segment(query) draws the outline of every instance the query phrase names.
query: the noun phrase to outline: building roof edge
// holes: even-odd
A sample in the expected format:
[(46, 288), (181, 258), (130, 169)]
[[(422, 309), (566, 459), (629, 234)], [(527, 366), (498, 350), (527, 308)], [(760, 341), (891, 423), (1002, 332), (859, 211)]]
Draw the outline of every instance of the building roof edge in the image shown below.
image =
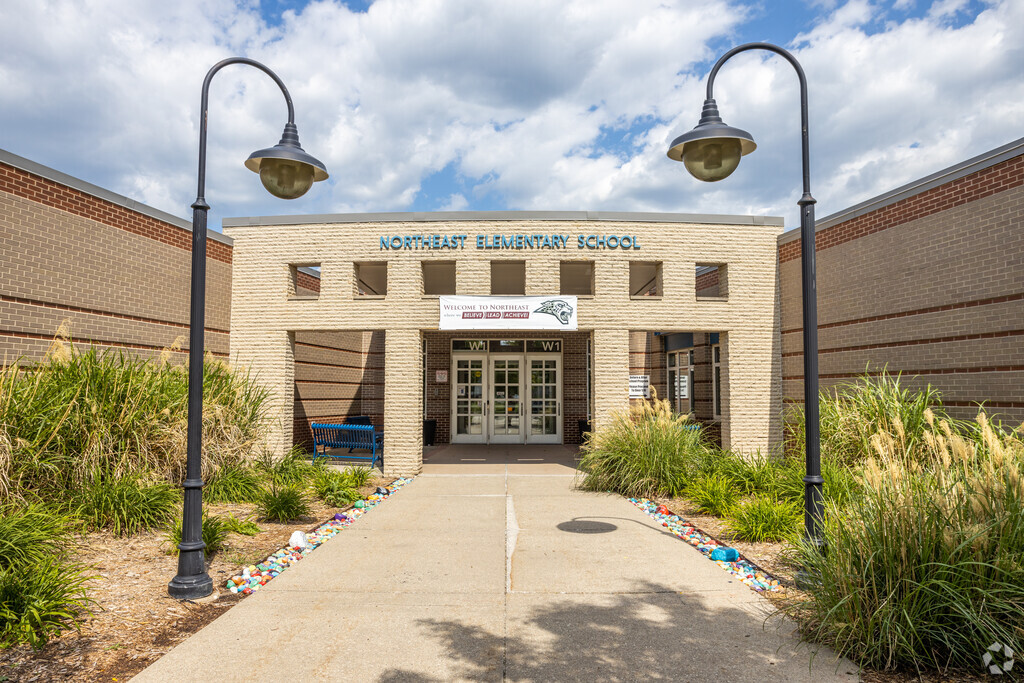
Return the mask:
[[(2, 149), (0, 149), (0, 162), (84, 193), (89, 195), (191, 232), (192, 228), (191, 222), (80, 179)], [(231, 238), (221, 233), (210, 230), (207, 237), (230, 246), (234, 243)]]
[[(942, 170), (817, 220), (815, 227), (816, 232), (890, 205), (994, 165), (1011, 158), (1024, 154), (1024, 137), (1011, 142)], [(797, 226), (780, 235), (778, 241), (780, 245), (797, 240), (800, 236), (800, 230)]]
[(649, 222), (660, 223), (704, 223), (737, 225), (784, 226), (782, 217), (641, 212), (588, 211), (448, 211), (444, 212), (396, 212), (239, 217), (223, 219), (223, 227), (276, 226), (310, 224), (339, 223), (477, 221), (527, 221), (532, 220), (565, 221)]

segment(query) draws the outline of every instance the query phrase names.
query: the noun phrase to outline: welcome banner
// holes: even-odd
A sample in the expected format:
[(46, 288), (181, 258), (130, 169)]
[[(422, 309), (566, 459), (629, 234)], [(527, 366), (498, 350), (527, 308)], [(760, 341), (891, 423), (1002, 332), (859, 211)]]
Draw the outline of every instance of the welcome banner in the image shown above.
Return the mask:
[(444, 330), (558, 330), (577, 331), (577, 296), (440, 296), (439, 301), (440, 314), (439, 329)]

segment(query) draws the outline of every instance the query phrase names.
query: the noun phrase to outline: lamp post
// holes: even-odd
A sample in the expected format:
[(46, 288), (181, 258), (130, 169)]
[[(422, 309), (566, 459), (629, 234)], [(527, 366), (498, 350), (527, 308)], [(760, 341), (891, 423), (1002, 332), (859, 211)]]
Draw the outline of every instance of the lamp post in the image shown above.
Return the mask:
[(182, 526), (182, 539), (179, 548), (178, 574), (168, 584), (168, 594), (177, 599), (196, 599), (210, 594), (213, 590), (212, 581), (205, 569), (204, 553), (205, 545), (202, 539), (202, 488), (204, 484), (201, 477), (203, 374), (204, 346), (207, 216), (210, 206), (204, 201), (209, 87), (214, 75), (223, 67), (233, 64), (244, 64), (255, 67), (270, 76), (281, 89), (287, 104), (288, 119), (280, 142), (275, 146), (252, 153), (245, 162), (246, 167), (259, 174), (262, 184), (272, 195), (285, 199), (295, 199), (305, 194), (314, 182), (325, 180), (328, 176), (325, 166), (301, 148), (294, 120), (294, 109), (289, 92), (279, 77), (266, 66), (251, 59), (237, 57), (224, 60), (211, 67), (202, 85), (197, 198), (193, 204), (190, 333), (186, 471)]
[(814, 199), (810, 190), (807, 84), (802, 67), (790, 52), (773, 44), (756, 42), (735, 47), (723, 55), (712, 68), (707, 81), (707, 92), (700, 121), (694, 129), (674, 139), (667, 154), (671, 159), (683, 162), (688, 171), (699, 180), (713, 182), (727, 178), (738, 165), (741, 157), (755, 150), (756, 144), (748, 132), (727, 126), (721, 119), (713, 94), (714, 78), (726, 61), (738, 53), (756, 49), (769, 51), (784, 57), (795, 69), (799, 78), (801, 115), (803, 192), (798, 204), (801, 208), (801, 247), (803, 315), (803, 341), (806, 456), (805, 491), (805, 539), (819, 550), (824, 550), (821, 522), (823, 513), (823, 497), (820, 461), (817, 315), (816, 300)]

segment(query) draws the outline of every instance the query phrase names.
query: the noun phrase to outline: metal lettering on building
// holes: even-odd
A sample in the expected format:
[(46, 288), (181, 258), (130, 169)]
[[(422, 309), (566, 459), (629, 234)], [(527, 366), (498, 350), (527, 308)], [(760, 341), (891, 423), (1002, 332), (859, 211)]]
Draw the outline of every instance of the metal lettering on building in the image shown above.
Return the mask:
[[(603, 235), (595, 234), (583, 235), (531, 233), (533, 234), (503, 234), (485, 235), (479, 234), (469, 243), (479, 250), (569, 250), (573, 244), (579, 250), (615, 250), (637, 250), (641, 248), (637, 235)], [(425, 235), (379, 235), (379, 249), (383, 251), (424, 250), (442, 251), (464, 250), (469, 236), (465, 234), (450, 235), (434, 234)]]

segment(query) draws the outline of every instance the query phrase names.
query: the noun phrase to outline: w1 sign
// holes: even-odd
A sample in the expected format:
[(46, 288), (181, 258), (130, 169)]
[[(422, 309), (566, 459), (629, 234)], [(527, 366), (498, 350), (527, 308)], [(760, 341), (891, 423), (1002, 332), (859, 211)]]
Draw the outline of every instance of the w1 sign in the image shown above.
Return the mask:
[(439, 330), (559, 330), (574, 331), (578, 330), (577, 317), (577, 296), (565, 296), (538, 297), (533, 296), (442, 296), (439, 300), (440, 313)]

